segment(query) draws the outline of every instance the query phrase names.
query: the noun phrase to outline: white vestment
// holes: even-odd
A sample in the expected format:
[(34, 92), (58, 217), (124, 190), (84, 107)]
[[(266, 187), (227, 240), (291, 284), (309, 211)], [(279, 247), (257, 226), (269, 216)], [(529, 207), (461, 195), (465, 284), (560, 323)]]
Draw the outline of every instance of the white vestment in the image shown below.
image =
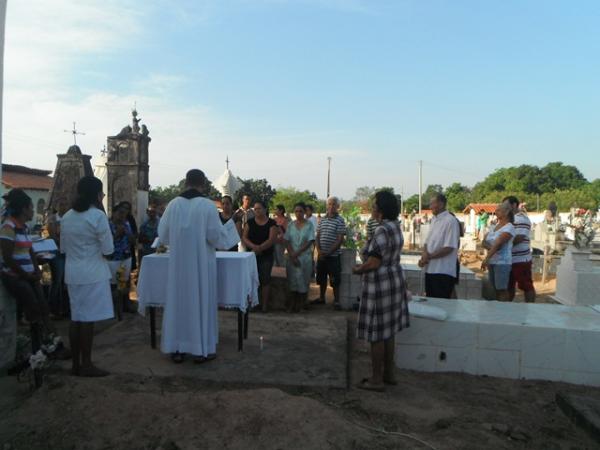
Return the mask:
[(163, 319), (161, 345), (162, 352), (167, 353), (181, 352), (199, 356), (205, 356), (216, 353), (216, 345), (218, 340), (217, 295), (216, 289), (217, 281), (215, 248), (231, 248), (231, 230), (236, 231), (232, 220), (222, 226), (215, 203), (203, 197), (190, 198), (177, 197), (169, 203), (160, 221), (158, 232), (161, 243), (169, 245), (169, 254), (167, 296)]

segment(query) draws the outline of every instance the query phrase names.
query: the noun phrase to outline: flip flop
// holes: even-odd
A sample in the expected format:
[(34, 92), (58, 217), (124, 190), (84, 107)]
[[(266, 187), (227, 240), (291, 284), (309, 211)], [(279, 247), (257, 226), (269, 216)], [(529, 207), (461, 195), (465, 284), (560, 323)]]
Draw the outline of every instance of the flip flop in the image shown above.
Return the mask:
[(183, 353), (175, 352), (177, 353), (173, 353), (171, 356), (172, 361), (177, 364), (180, 364), (184, 362), (184, 355)]
[(376, 392), (384, 392), (385, 390), (385, 386), (384, 384), (380, 385), (376, 385), (371, 383), (368, 378), (364, 378), (356, 387), (360, 389), (365, 390)]
[(198, 357), (194, 359), (194, 363), (199, 364), (205, 363), (213, 360), (216, 359), (217, 355), (215, 354), (210, 354), (205, 357), (203, 356)]

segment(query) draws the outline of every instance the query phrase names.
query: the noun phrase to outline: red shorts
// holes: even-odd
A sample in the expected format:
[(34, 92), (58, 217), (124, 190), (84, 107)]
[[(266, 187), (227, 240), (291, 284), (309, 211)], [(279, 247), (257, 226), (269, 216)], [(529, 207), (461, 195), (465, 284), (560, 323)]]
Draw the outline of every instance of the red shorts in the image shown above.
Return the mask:
[(521, 290), (526, 292), (529, 291), (534, 290), (534, 286), (532, 276), (532, 262), (528, 261), (530, 262), (514, 263), (512, 265), (511, 275), (509, 285), (509, 290), (515, 290), (516, 286)]

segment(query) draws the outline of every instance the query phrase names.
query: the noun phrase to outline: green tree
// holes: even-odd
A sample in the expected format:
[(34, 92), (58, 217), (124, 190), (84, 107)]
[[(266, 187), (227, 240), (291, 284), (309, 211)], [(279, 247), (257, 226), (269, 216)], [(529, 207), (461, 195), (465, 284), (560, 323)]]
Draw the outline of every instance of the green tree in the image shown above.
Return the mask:
[(361, 202), (366, 202), (370, 200), (375, 193), (376, 191), (376, 187), (363, 186), (356, 189), (356, 191), (355, 196), (353, 200), (360, 203)]
[(560, 190), (580, 189), (588, 183), (583, 175), (575, 166), (565, 165), (560, 162), (552, 162), (540, 169), (541, 175), (539, 190), (541, 193), (552, 192)]
[(317, 195), (308, 191), (308, 190), (301, 191), (293, 187), (285, 187), (281, 188), (278, 188), (271, 201), (272, 205), (275, 206), (281, 204), (285, 206), (286, 210), (291, 213), (295, 204), (302, 202), (306, 204), (311, 204), (316, 209), (319, 201)]
[(406, 199), (403, 204), (404, 211), (408, 212), (406, 213), (416, 212), (418, 211), (419, 203), (419, 198), (418, 194), (414, 194)]
[(456, 182), (447, 187), (444, 192), (447, 198), (447, 206), (448, 210), (456, 212), (462, 212), (467, 205), (470, 201), (471, 194), (471, 190), (467, 187), (461, 184)]
[[(177, 184), (175, 184), (164, 187), (158, 187), (150, 189), (149, 194), (149, 203), (156, 205), (165, 205), (180, 194), (185, 190), (185, 179), (183, 179)], [(220, 193), (208, 179), (207, 194), (208, 198), (215, 200), (219, 200), (221, 197)]]
[(423, 209), (427, 209), (426, 208), (432, 196), (437, 193), (443, 193), (444, 191), (442, 186), (438, 184), (434, 184), (432, 185), (428, 185), (426, 189), (423, 193), (422, 204), (423, 202)]
[(251, 179), (241, 180), (242, 184), (242, 188), (238, 191), (234, 197), (234, 204), (241, 205), (241, 200), (244, 195), (249, 195), (253, 201), (259, 200), (264, 201), (269, 208), (272, 200), (276, 193), (276, 190), (272, 188), (268, 181), (265, 179)]

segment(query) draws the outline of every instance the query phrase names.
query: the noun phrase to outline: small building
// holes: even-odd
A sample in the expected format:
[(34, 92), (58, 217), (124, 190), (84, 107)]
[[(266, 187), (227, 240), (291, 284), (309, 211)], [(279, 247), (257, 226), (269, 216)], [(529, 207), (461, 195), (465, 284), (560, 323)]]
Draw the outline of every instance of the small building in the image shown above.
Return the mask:
[(475, 233), (477, 225), (477, 220), (476, 216), (482, 211), (486, 212), (490, 215), (494, 214), (496, 209), (498, 205), (497, 203), (470, 203), (464, 208), (463, 212), (465, 219), (465, 231), (469, 233)]
[(2, 182), (3, 192), (10, 191), (11, 189), (18, 188), (22, 189), (31, 197), (33, 202), (35, 215), (33, 221), (28, 225), (32, 226), (42, 223), (48, 203), (49, 194), (53, 184), (53, 179), (50, 175), (53, 171), (30, 168), (23, 166), (6, 164), (2, 164)]

